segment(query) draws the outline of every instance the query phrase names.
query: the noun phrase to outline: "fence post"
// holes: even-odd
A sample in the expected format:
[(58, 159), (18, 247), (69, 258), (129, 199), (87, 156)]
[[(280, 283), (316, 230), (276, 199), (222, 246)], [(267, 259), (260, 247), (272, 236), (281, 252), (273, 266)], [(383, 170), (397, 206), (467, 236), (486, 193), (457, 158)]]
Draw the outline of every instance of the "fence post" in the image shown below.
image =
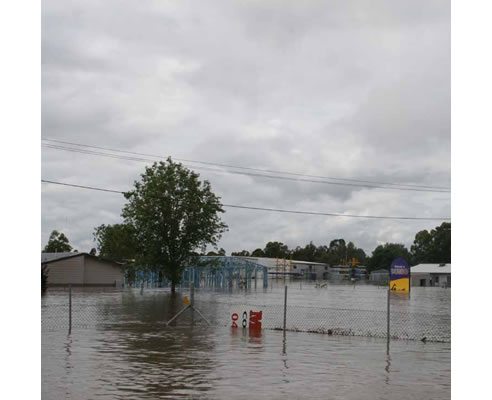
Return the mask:
[(287, 285), (285, 285), (284, 303), (284, 311), (283, 328), (284, 333), (285, 335), (286, 328), (286, 324), (287, 306)]
[(68, 333), (69, 335), (71, 334), (72, 326), (72, 287), (73, 286), (69, 285), (69, 329)]
[(391, 293), (390, 284), (388, 284), (387, 301), (387, 351), (389, 354), (390, 344), (390, 297)]

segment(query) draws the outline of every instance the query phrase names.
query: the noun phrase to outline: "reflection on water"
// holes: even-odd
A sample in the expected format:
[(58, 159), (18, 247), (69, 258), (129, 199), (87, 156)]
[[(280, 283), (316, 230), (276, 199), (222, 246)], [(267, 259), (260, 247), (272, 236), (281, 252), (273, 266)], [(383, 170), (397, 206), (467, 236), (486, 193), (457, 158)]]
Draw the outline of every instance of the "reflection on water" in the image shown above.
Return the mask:
[(386, 378), (385, 380), (386, 384), (389, 384), (390, 371), (391, 361), (391, 356), (389, 350), (387, 353), (386, 359), (387, 363), (385, 367), (386, 374)]
[[(232, 398), (279, 399), (299, 398), (330, 399), (450, 399), (450, 344), (393, 341), (388, 355), (385, 340), (356, 337), (342, 337), (304, 333), (253, 330), (238, 328), (208, 326), (202, 323), (191, 326), (191, 315), (184, 317), (176, 326), (166, 327), (164, 323), (183, 307), (182, 297), (178, 295), (173, 301), (165, 291), (133, 291), (111, 292), (83, 291), (74, 296), (75, 307), (97, 306), (107, 323), (83, 329), (75, 329), (67, 338), (66, 331), (42, 332), (42, 393), (44, 399), (170, 399), (181, 398), (228, 399)], [(296, 298), (308, 303), (328, 296), (309, 289), (305, 283), (297, 292), (289, 290), (289, 304)], [(50, 293), (44, 298), (43, 319), (56, 303), (63, 303), (65, 294)], [(423, 294), (428, 306), (429, 298), (438, 307), (445, 308), (441, 301), (446, 296), (437, 292)], [(278, 293), (270, 288), (265, 295), (262, 291), (250, 296), (274, 296)], [(403, 307), (414, 307), (422, 301), (413, 293), (412, 305), (399, 305)], [(233, 293), (231, 297), (244, 298), (245, 294)], [(338, 296), (344, 298), (343, 290), (337, 288)], [(301, 291), (307, 294), (304, 300)], [(352, 292), (354, 287), (346, 287)]]

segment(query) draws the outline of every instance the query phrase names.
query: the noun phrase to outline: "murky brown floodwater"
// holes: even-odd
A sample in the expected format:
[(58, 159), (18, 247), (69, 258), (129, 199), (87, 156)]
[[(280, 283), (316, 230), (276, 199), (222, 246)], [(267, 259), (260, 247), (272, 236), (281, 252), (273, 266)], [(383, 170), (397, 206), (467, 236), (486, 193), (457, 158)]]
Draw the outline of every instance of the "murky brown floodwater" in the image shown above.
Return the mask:
[[(182, 307), (181, 293), (172, 304), (168, 290), (146, 288), (143, 295), (137, 290), (110, 291), (80, 289), (73, 292), (74, 326), (70, 337), (66, 331), (66, 315), (67, 291), (52, 291), (42, 298), (42, 399), (123, 399), (194, 398), (217, 399), (286, 399), (295, 398), (326, 399), (450, 399), (450, 344), (400, 340), (392, 342), (390, 355), (386, 355), (386, 340), (361, 337), (346, 337), (294, 332), (287, 332), (285, 339), (282, 332), (264, 330), (258, 333), (216, 325), (209, 327), (199, 321), (192, 327), (190, 315), (186, 315), (176, 326), (166, 327), (164, 323), (174, 311)], [(330, 286), (325, 289), (316, 289), (311, 285), (295, 283), (289, 286), (289, 304), (305, 306), (372, 309), (385, 310), (384, 290), (369, 286)], [(207, 316), (217, 312), (217, 303), (281, 304), (283, 300), (283, 283), (279, 282), (272, 289), (232, 293), (216, 293), (209, 291), (197, 291), (197, 299), (216, 301), (202, 303)], [(450, 290), (435, 288), (417, 288), (409, 300), (392, 300), (393, 308), (450, 315)]]

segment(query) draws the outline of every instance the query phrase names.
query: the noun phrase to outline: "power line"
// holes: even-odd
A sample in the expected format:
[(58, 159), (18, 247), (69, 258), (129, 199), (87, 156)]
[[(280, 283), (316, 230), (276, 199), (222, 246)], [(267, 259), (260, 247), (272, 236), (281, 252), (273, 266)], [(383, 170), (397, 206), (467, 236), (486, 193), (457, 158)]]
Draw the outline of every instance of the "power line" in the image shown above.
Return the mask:
[[(448, 217), (411, 217), (389, 216), (356, 215), (352, 214), (330, 213), (316, 212), (292, 210), (246, 206), (239, 205), (223, 204), (223, 207), (264, 211), (297, 214), (312, 215), (323, 216), (359, 218), (376, 219), (408, 220), (437, 220), (441, 221), (452, 220)], [(88, 186), (65, 183), (42, 179), (41, 182), (46, 183), (92, 190), (115, 193), (119, 194), (123, 194), (126, 192), (114, 190), (99, 188)]]
[[(449, 187), (406, 184), (384, 182), (343, 178), (324, 176), (304, 174), (285, 171), (274, 170), (232, 165), (210, 162), (178, 158), (174, 158), (176, 161), (224, 167), (270, 173), (312, 178), (335, 180), (339, 181), (365, 183), (375, 185), (384, 185), (391, 186), (420, 188), (433, 189), (439, 189), (443, 191), (450, 191)], [(141, 156), (153, 157), (163, 159), (168, 158), (161, 155), (150, 154), (105, 147), (57, 140), (42, 138), (43, 141), (90, 148), (129, 154)]]
[(85, 189), (107, 192), (120, 194), (124, 194), (125, 192), (115, 190), (99, 188), (88, 186), (72, 184), (65, 183), (41, 179), (41, 183), (46, 183), (60, 185), (73, 187)]
[[(336, 182), (298, 178), (261, 174), (217, 169), (215, 168), (192, 166), (184, 164), (185, 165), (197, 169), (210, 171), (216, 173), (221, 173), (250, 176), (271, 179), (312, 183), (332, 185), (355, 187), (361, 187), (379, 189), (409, 191), (423, 192), (444, 193), (449, 193), (449, 191), (445, 190), (420, 189), (416, 188), (392, 187), (350, 183)], [(42, 144), (42, 147), (78, 153), (125, 160), (147, 162), (155, 162), (155, 159), (141, 158), (106, 153), (95, 151), (49, 144)], [(86, 146), (90, 148), (94, 146)]]

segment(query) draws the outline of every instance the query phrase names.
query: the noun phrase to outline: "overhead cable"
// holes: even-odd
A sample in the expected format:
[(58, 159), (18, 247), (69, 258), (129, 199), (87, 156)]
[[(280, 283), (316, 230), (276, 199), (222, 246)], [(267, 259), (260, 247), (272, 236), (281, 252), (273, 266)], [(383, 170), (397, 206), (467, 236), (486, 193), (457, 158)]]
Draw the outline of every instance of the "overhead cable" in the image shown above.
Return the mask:
[[(365, 180), (361, 180), (344, 178), (314, 175), (275, 170), (241, 166), (204, 161), (176, 158), (172, 157), (177, 161), (216, 166), (254, 171), (271, 173), (304, 177), (324, 179), (363, 183), (373, 184), (378, 185), (399, 186), (420, 188), (450, 190), (449, 187), (406, 184), (384, 182)], [(163, 159), (168, 159), (165, 156), (131, 151), (105, 147), (64, 141), (42, 138), (43, 141), (90, 148), (129, 154), (143, 156), (153, 157)]]
[[(451, 193), (447, 190), (421, 189), (417, 188), (403, 187), (379, 186), (374, 185), (339, 182), (331, 182), (323, 180), (318, 180), (297, 178), (275, 175), (260, 174), (256, 173), (227, 170), (184, 164), (186, 166), (196, 169), (210, 171), (214, 173), (240, 175), (279, 180), (321, 184), (343, 186), (393, 190), (422, 192), (443, 193)], [(154, 162), (157, 160), (138, 157), (125, 156), (116, 154), (105, 153), (91, 150), (48, 144), (42, 144), (42, 147), (53, 149), (98, 156), (125, 160), (145, 162)]]
[[(395, 216), (384, 216), (362, 215), (336, 213), (303, 211), (258, 207), (226, 204), (222, 204), (223, 207), (254, 210), (296, 214), (315, 215), (320, 216), (343, 217), (356, 218), (379, 219), (404, 220), (434, 220), (445, 221), (452, 220), (448, 217), (417, 217)], [(41, 183), (46, 183), (78, 188), (121, 194), (127, 193), (126, 192), (115, 190), (100, 188), (89, 186), (72, 184), (41, 179)]]

